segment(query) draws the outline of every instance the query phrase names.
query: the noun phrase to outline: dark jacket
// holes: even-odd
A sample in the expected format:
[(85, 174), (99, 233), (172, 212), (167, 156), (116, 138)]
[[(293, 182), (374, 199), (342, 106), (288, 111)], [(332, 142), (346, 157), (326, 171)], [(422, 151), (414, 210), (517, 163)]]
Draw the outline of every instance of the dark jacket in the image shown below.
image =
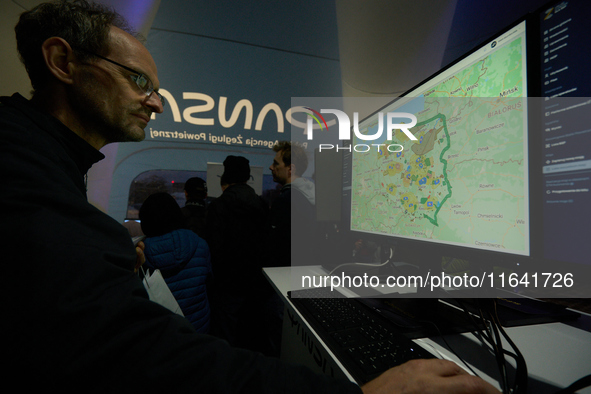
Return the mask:
[(279, 196), (274, 201), (270, 211), (269, 222), (269, 232), (267, 244), (265, 261), (268, 266), (313, 265), (320, 264), (315, 253), (320, 243), (319, 235), (316, 226), (316, 208), (302, 192), (289, 183), (281, 188)]
[(263, 280), (261, 254), (266, 234), (266, 223), (268, 211), (266, 204), (248, 184), (235, 184), (230, 186), (216, 199), (209, 204), (207, 213), (205, 238), (209, 245), (212, 257), (212, 266), (217, 288), (221, 288), (238, 293), (247, 289), (252, 291), (254, 284)]
[(270, 210), (269, 221), (269, 232), (268, 236), (265, 260), (268, 266), (291, 266), (291, 184), (286, 184), (280, 189), (280, 193), (274, 200)]
[(207, 207), (205, 201), (193, 200), (189, 200), (181, 210), (186, 220), (185, 227), (191, 230), (201, 237), (203, 237), (205, 228), (205, 222)]
[(210, 323), (210, 307), (207, 296), (206, 281), (211, 272), (209, 248), (205, 241), (190, 230), (180, 229), (160, 236), (148, 237), (145, 241), (145, 252), (146, 260), (145, 267), (152, 270), (159, 269), (164, 279), (178, 303), (184, 315), (193, 325), (198, 332), (208, 333)]
[(104, 156), (54, 118), (39, 111), (20, 95), (0, 98), (0, 204), (3, 208), (0, 230), (0, 248), (3, 254), (2, 314), (3, 356), (11, 361), (2, 368), (3, 384), (18, 383), (19, 390), (38, 389), (66, 392), (104, 393), (109, 392), (192, 392), (322, 393), (361, 392), (357, 385), (317, 375), (304, 368), (288, 365), (252, 352), (231, 348), (223, 341), (196, 332), (188, 320), (149, 300), (138, 275), (133, 271), (136, 260), (136, 252), (127, 231), (122, 225), (86, 201), (84, 176), (89, 167)]

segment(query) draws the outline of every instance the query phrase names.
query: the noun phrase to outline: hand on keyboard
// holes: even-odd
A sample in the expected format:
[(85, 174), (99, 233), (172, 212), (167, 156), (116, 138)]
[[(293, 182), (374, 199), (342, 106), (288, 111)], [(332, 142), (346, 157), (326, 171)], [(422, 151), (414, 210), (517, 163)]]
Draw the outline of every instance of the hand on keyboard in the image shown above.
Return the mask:
[(428, 360), (413, 360), (399, 366), (390, 369), (375, 379), (362, 386), (363, 394), (447, 394), (499, 394), (498, 390), (488, 383), (481, 379), (470, 375), (456, 364), (451, 361), (436, 359)]

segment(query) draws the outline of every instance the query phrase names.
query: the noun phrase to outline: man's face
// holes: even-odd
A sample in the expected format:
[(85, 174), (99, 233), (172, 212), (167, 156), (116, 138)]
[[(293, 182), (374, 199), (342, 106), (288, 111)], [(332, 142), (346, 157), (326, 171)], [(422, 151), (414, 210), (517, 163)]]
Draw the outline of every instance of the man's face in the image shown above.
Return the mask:
[(291, 170), (290, 166), (286, 166), (283, 160), (283, 151), (277, 152), (273, 161), (273, 164), (269, 167), (272, 173), (274, 181), (282, 185), (288, 184), (291, 180)]
[[(148, 97), (131, 78), (132, 72), (102, 59), (98, 58), (82, 68), (77, 84), (72, 87), (74, 99), (72, 103), (83, 129), (89, 134), (101, 139), (102, 145), (113, 142), (134, 141), (142, 141), (145, 137), (144, 129), (147, 125), (153, 112), (159, 113), (163, 112), (163, 106), (155, 92)], [(151, 56), (145, 47), (129, 34), (118, 28), (112, 26), (110, 36), (110, 50), (106, 57), (114, 61), (146, 75), (153, 83), (155, 90), (159, 88), (156, 66)]]

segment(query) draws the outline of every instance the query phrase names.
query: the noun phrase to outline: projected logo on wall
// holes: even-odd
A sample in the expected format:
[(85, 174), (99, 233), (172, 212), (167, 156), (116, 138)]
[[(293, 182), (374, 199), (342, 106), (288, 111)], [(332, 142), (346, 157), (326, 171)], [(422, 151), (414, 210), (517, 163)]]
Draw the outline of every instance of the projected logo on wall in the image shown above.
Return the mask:
[[(183, 101), (199, 104), (187, 106), (181, 111), (183, 102), (177, 101), (171, 93), (164, 89), (160, 89), (160, 93), (165, 97), (174, 122), (180, 124), (176, 130), (165, 130), (157, 129), (155, 125), (146, 130), (146, 140), (208, 143), (230, 145), (245, 145), (251, 147), (259, 147), (272, 148), (279, 139), (291, 139), (284, 135), (285, 129), (285, 120), (293, 127), (306, 133), (308, 129), (306, 123), (294, 119), (294, 115), (299, 112), (307, 114), (310, 122), (314, 119), (323, 130), (328, 130), (329, 126), (336, 124), (336, 120), (327, 122), (321, 114), (309, 107), (295, 106), (285, 111), (276, 103), (267, 103), (256, 114), (254, 105), (247, 99), (242, 99), (237, 102), (233, 109), (228, 108), (228, 97), (219, 97), (217, 111), (215, 99), (205, 93), (183, 92)], [(200, 126), (199, 131), (186, 129), (184, 123)], [(212, 116), (211, 112), (217, 112), (217, 118)], [(156, 114), (152, 114), (152, 120), (157, 118)], [(223, 131), (228, 130), (228, 132), (220, 132), (220, 125)], [(210, 126), (205, 130), (203, 126)], [(188, 100), (197, 100), (192, 102)]]
[[(151, 127), (147, 132), (149, 139), (161, 141), (163, 140), (231, 145), (246, 145), (252, 147), (272, 147), (284, 131), (284, 112), (278, 104), (272, 102), (264, 105), (255, 117), (255, 107), (249, 99), (242, 99), (237, 102), (227, 118), (227, 111), (228, 97), (220, 96), (218, 102), (217, 119), (211, 116), (211, 112), (215, 111), (216, 103), (213, 97), (203, 93), (195, 92), (182, 92), (183, 102), (188, 102), (195, 105), (186, 106), (181, 112), (180, 104), (170, 92), (164, 89), (160, 89), (160, 93), (164, 96), (169, 104), (173, 122), (178, 123), (185, 123), (198, 126), (214, 126), (214, 128), (202, 131), (188, 130), (159, 130)], [(267, 124), (276, 123), (272, 126), (267, 126), (266, 129), (274, 132), (257, 133), (252, 136), (239, 133), (220, 133), (219, 125), (223, 130), (234, 129), (241, 127), (239, 120), (242, 116), (244, 120), (242, 131), (250, 131), (253, 127), (253, 120), (255, 118), (254, 131), (263, 131), (263, 124), (267, 119)], [(291, 108), (285, 112), (285, 119), (291, 123)], [(156, 119), (156, 114), (152, 114), (152, 119)]]

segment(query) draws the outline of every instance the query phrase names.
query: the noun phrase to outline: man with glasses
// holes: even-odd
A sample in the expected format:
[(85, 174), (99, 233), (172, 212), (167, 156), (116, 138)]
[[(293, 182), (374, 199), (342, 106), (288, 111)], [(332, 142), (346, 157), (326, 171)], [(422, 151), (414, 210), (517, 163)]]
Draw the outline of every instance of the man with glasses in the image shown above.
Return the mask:
[[(60, 392), (155, 392), (358, 393), (361, 389), (352, 383), (314, 374), (307, 369), (288, 365), (246, 350), (233, 349), (224, 341), (196, 333), (187, 320), (150, 301), (134, 269), (143, 262), (142, 245), (135, 249), (125, 228), (87, 202), (84, 178), (88, 168), (104, 157), (99, 151), (107, 143), (143, 140), (145, 128), (153, 112), (162, 113), (164, 106), (155, 63), (146, 48), (134, 37), (119, 16), (103, 8), (81, 1), (40, 4), (22, 15), (15, 29), (19, 53), (35, 89), (30, 101), (17, 94), (0, 98), (0, 201), (4, 208), (0, 228), (0, 249), (3, 254), (3, 355), (7, 361), (2, 374), (5, 387), (17, 382), (19, 391), (36, 388)], [(427, 381), (434, 392), (496, 392), (481, 381), (464, 374), (456, 364), (439, 360), (412, 363), (393, 369), (362, 388), (365, 393), (382, 391), (395, 392), (402, 386), (424, 388)]]

